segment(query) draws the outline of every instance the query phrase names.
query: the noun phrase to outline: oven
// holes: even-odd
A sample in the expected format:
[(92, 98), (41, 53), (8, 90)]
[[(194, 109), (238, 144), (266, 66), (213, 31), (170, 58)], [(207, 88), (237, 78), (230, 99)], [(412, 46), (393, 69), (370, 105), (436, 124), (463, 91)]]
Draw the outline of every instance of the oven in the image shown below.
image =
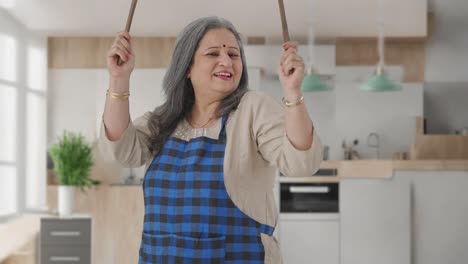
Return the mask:
[(279, 205), (280, 213), (339, 213), (339, 182), (318, 182), (312, 181), (315, 176), (336, 176), (336, 169), (321, 169), (313, 176), (305, 178), (297, 178), (280, 176), (279, 193)]
[(292, 183), (282, 182), (280, 185), (280, 213), (339, 213), (339, 183)]

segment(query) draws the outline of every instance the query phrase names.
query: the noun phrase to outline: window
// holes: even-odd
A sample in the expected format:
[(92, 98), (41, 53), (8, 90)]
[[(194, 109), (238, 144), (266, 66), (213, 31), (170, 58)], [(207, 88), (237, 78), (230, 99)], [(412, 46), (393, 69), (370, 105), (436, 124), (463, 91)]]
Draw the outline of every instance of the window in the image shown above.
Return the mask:
[(45, 40), (31, 36), (25, 36), (24, 32), (18, 32), (19, 38), (0, 32), (0, 73), (0, 220), (19, 214), (30, 209), (35, 210), (45, 207), (46, 173), (46, 91), (47, 58)]
[(0, 166), (14, 165), (16, 158), (16, 111), (17, 107), (16, 103), (17, 99), (15, 87), (7, 85), (0, 85), (0, 147)]
[(14, 38), (4, 34), (0, 34), (0, 58), (5, 58), (0, 60), (0, 202), (0, 216), (13, 214), (17, 212), (17, 164), (16, 160), (17, 152), (17, 93), (17, 88), (14, 84), (16, 79), (16, 43)]
[(12, 82), (16, 81), (17, 57), (16, 59), (17, 53), (17, 41), (11, 36), (4, 34), (0, 34), (0, 58), (3, 58), (0, 61), (0, 80)]

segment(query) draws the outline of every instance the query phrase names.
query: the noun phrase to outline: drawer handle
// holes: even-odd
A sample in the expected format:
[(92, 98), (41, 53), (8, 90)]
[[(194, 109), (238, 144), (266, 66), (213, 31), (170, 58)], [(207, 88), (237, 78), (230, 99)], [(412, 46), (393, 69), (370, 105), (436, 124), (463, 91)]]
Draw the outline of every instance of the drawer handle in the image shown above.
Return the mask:
[(291, 193), (328, 193), (329, 191), (329, 187), (325, 186), (290, 186), (289, 190), (290, 190)]
[(80, 261), (80, 257), (70, 256), (51, 256), (50, 259), (50, 261), (57, 262), (78, 262)]
[(54, 231), (50, 232), (51, 236), (56, 236), (60, 237), (67, 236), (80, 236), (81, 234), (81, 232), (77, 231)]

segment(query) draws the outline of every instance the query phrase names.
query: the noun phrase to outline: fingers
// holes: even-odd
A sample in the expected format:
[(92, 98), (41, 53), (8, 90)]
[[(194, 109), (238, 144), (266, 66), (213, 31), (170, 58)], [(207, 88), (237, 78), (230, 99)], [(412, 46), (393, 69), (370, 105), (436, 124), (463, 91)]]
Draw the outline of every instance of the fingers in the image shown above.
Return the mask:
[(128, 32), (119, 32), (114, 41), (112, 46), (118, 46), (126, 51), (126, 52), (131, 53), (131, 48), (130, 41), (131, 43), (131, 38)]
[(284, 50), (281, 56), (280, 63), (281, 71), (282, 69), (283, 74), (287, 76), (292, 71), (290, 70), (296, 69), (302, 72), (303, 72), (305, 66), (302, 57), (298, 54), (297, 49), (297, 44), (294, 42), (287, 42), (283, 44), (283, 48)]
[(131, 39), (131, 37), (129, 33), (125, 31), (120, 31), (122, 32), (118, 32), (116, 37), (115, 40), (122, 39), (124, 39), (128, 41), (129, 43)]
[(115, 41), (117, 42), (115, 44), (122, 48), (122, 47), (124, 48), (126, 52), (131, 53), (131, 47), (129, 41), (124, 38), (121, 38)]
[(290, 72), (294, 69), (295, 72), (304, 72), (304, 62), (303, 64), (302, 60), (290, 60), (286, 62), (285, 62), (282, 67), (283, 74), (286, 76), (288, 76)]
[(117, 56), (121, 58), (122, 61), (126, 62), (129, 58), (130, 54), (125, 50), (118, 46), (112, 46), (108, 53), (108, 57), (113, 57)]
[(280, 65), (282, 65), (286, 59), (290, 56), (295, 54), (296, 56), (297, 54), (297, 48), (295, 47), (290, 47), (286, 50), (285, 48), (283, 51), (281, 55), (280, 61)]
[(282, 46), (285, 51), (291, 48), (295, 48), (297, 51), (298, 44), (297, 42), (289, 41), (284, 43), (283, 44)]
[(131, 42), (131, 38), (128, 32), (119, 32), (116, 37), (111, 47), (108, 52), (108, 56), (111, 57), (118, 56), (125, 62), (129, 59), (131, 54), (132, 54), (132, 49), (130, 44)]

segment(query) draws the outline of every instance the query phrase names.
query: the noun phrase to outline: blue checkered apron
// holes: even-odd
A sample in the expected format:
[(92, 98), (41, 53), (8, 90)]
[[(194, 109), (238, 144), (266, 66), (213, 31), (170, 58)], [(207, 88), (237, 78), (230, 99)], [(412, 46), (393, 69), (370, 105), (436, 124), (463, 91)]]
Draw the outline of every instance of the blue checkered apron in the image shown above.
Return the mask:
[(139, 259), (139, 263), (181, 263), (200, 264), (223, 263), (264, 263), (264, 249), (260, 236), (260, 232), (272, 236), (274, 228), (257, 222), (238, 209), (229, 197), (224, 184), (223, 164), (226, 142), (225, 124), (227, 118), (223, 116), (220, 134), (217, 140), (205, 137), (198, 137), (187, 141), (172, 137), (167, 140), (163, 149), (154, 159), (146, 172), (143, 185), (145, 206), (144, 224)]

